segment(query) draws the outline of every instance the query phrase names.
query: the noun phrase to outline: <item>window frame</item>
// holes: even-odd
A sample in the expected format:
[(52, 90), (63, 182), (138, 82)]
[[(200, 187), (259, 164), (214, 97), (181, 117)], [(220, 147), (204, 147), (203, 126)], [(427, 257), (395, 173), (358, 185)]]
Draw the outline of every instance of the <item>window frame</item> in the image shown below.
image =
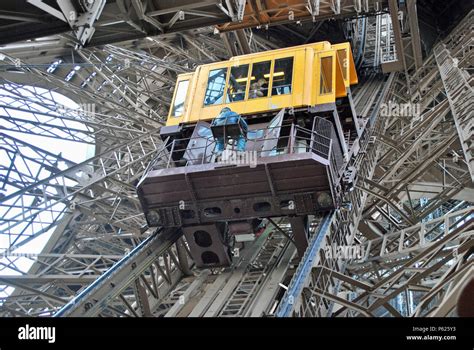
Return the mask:
[[(335, 94), (334, 78), (335, 64), (335, 59), (337, 59), (338, 58), (331, 54), (320, 54), (318, 63), (320, 68), (319, 71), (319, 77), (318, 82), (319, 86), (318, 93), (319, 96), (326, 96), (330, 95)], [(322, 63), (323, 59), (330, 59), (331, 61), (331, 69), (330, 73), (331, 77), (330, 83), (330, 90), (326, 92), (322, 92), (322, 87), (323, 85), (321, 83), (323, 79), (323, 67)]]
[[(336, 51), (336, 55), (340, 65), (342, 69), (344, 83), (349, 80), (349, 62), (348, 53), (346, 48), (337, 48)], [(340, 57), (343, 55), (345, 57)]]
[[(236, 65), (232, 65), (228, 66), (226, 83), (225, 88), (225, 99), (223, 104), (230, 104), (238, 102), (243, 102), (247, 100), (248, 96), (249, 87), (250, 85), (249, 80), (251, 76), (251, 71), (253, 63), (251, 62), (244, 63), (246, 62)], [(244, 98), (241, 100), (237, 101), (233, 101), (227, 102), (229, 84), (230, 80), (230, 73), (232, 68), (240, 67), (245, 65), (248, 65), (247, 74), (247, 78), (246, 87), (244, 93)]]
[[(211, 68), (207, 71), (207, 75), (205, 89), (203, 98), (202, 105), (203, 108), (216, 106), (220, 105), (225, 104), (227, 91), (227, 86), (229, 78), (229, 72), (230, 66), (225, 65), (227, 66)], [(208, 104), (206, 104), (206, 97), (208, 89), (210, 73), (217, 70), (225, 70), (226, 77), (225, 78), (223, 93), (222, 98), (222, 102), (218, 103)]]
[[(297, 58), (295, 54), (289, 56), (287, 52), (280, 57), (262, 58), (257, 61), (253, 61), (250, 59), (246, 59), (239, 62), (239, 64), (231, 64), (234, 62), (227, 62), (228, 64), (222, 67), (211, 67), (207, 72), (207, 76), (204, 94), (202, 104), (202, 108), (206, 108), (215, 106), (233, 104), (233, 103), (254, 101), (266, 98), (275, 98), (281, 96), (291, 96), (294, 92), (295, 67)], [(226, 102), (229, 86), (231, 69), (234, 67), (244, 66), (242, 65), (249, 65), (247, 79), (247, 86), (246, 86), (244, 99), (239, 101)], [(282, 60), (285, 59), (292, 59), (291, 80), (290, 86), (291, 92), (280, 95), (272, 95), (272, 92), (274, 83), (273, 78), (276, 60)], [(270, 62), (270, 69), (267, 95), (265, 96), (249, 99), (249, 94), (251, 83), (251, 79), (253, 72), (254, 64), (262, 63), (264, 62)], [(206, 94), (209, 83), (209, 76), (210, 72), (221, 69), (225, 69), (226, 75), (225, 86), (224, 86), (222, 102), (205, 105)]]
[(253, 68), (254, 64), (264, 63), (266, 62), (270, 62), (269, 74), (267, 91), (267, 95), (265, 96), (257, 97), (249, 99), (249, 94), (251, 82), (251, 80), (249, 81), (248, 88), (246, 94), (246, 99), (244, 100), (252, 101), (267, 98), (269, 98), (269, 96), (271, 89), (273, 74), (274, 59), (272, 58), (270, 59), (265, 59), (260, 61), (252, 62), (250, 72), (249, 79), (251, 79), (253, 72)]
[[(183, 79), (178, 81), (176, 85), (175, 92), (173, 97), (171, 110), (170, 117), (173, 118), (182, 118), (185, 113), (185, 109), (188, 98), (190, 85), (191, 85), (191, 78), (185, 78)], [(183, 101), (183, 110), (181, 114), (180, 115), (176, 115), (175, 110), (176, 112), (176, 98), (178, 97), (178, 93), (179, 89), (181, 83), (185, 83), (183, 82), (187, 82), (187, 85), (185, 97)]]
[[(270, 96), (272, 98), (280, 96), (290, 96), (293, 94), (294, 90), (293, 88), (294, 82), (296, 56), (294, 53), (293, 55), (287, 56), (287, 55), (280, 57), (275, 57), (272, 59), (271, 74), (271, 87), (269, 87), (270, 91), (271, 91)], [(273, 95), (273, 87), (274, 79), (273, 79), (275, 64), (276, 64), (276, 60), (289, 59), (287, 58), (291, 58), (293, 59), (292, 64), (291, 77), (291, 81), (290, 85), (292, 90), (288, 93), (283, 94), (279, 95)]]

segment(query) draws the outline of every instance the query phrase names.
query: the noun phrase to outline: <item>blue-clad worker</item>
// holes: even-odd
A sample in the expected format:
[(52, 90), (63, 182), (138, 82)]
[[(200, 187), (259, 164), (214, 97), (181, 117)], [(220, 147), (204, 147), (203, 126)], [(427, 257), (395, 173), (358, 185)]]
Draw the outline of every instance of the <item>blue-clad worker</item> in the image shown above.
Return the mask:
[[(225, 106), (221, 111), (219, 115), (214, 119), (211, 125), (214, 126), (222, 126), (230, 124), (235, 124), (239, 123), (241, 128), (243, 132), (236, 139), (236, 148), (239, 153), (245, 151), (246, 144), (246, 140), (245, 135), (248, 129), (248, 126), (244, 119), (240, 117), (240, 115), (229, 108)], [(224, 137), (217, 137), (216, 140), (216, 149), (215, 149), (218, 154), (222, 153), (225, 147), (225, 142)]]

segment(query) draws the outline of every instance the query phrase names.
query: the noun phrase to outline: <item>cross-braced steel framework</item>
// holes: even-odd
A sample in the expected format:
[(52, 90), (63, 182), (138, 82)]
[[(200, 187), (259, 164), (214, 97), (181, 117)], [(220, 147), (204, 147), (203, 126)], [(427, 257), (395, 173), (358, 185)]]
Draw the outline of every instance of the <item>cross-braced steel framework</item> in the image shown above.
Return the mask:
[[(145, 223), (135, 192), (135, 185), (151, 161), (159, 156), (163, 146), (157, 133), (171, 100), (172, 90), (177, 74), (191, 70), (197, 65), (228, 57), (228, 53), (221, 39), (208, 29), (143, 41), (139, 50), (107, 45), (100, 50), (82, 50), (75, 53), (75, 62), (67, 62), (67, 56), (44, 67), (6, 54), (2, 62), (1, 109), (2, 128), (9, 131), (2, 134), (2, 156), (9, 160), (1, 168), (2, 190), (1, 204), (2, 216), (2, 234), (9, 236), (9, 246), (2, 248), (2, 263), (6, 274), (2, 276), (2, 285), (16, 287), (12, 294), (10, 287), (2, 297), (2, 309), (6, 314), (23, 315), (49, 314), (66, 303), (73, 296), (147, 236)], [(60, 149), (56, 154), (46, 151), (41, 143), (26, 143), (19, 134), (43, 136), (42, 143), (52, 138), (94, 145), (96, 154), (79, 164), (61, 156)], [(52, 234), (43, 254), (24, 257), (17, 249), (45, 233)], [(73, 98), (80, 108), (65, 107), (58, 93)], [(157, 275), (153, 284), (156, 289), (167, 280), (172, 286), (171, 279)], [(156, 265), (165, 277), (170, 271), (170, 265)], [(24, 270), (25, 259), (35, 261), (29, 272)], [(180, 250), (181, 259), (185, 260), (184, 251)], [(167, 251), (168, 260), (174, 255)], [(126, 306), (128, 297), (123, 297)]]
[[(295, 284), (291, 278), (300, 274), (288, 223), (275, 221), (233, 268), (220, 271), (195, 271), (185, 241), (173, 230), (157, 233), (147, 229), (135, 192), (136, 184), (152, 160), (159, 161), (164, 150), (158, 132), (168, 109), (176, 74), (191, 70), (197, 65), (226, 58), (232, 54), (269, 49), (275, 45), (248, 30), (238, 33), (217, 35), (209, 28), (158, 36), (121, 44), (66, 52), (42, 65), (23, 49), (12, 48), (5, 51), (0, 62), (1, 126), (11, 132), (3, 132), (0, 150), (10, 162), (1, 166), (1, 234), (9, 237), (9, 246), (2, 253), (0, 262), (6, 274), (0, 273), (0, 284), (5, 291), (0, 300), (0, 315), (5, 316), (32, 316), (56, 314), (74, 316), (255, 316), (284, 314), (298, 316), (368, 316), (447, 315), (453, 312), (455, 297), (465, 279), (472, 275), (472, 111), (468, 108), (472, 94), (470, 67), (472, 56), (472, 12), (420, 65), (407, 59), (404, 70), (389, 77), (369, 76), (353, 92), (358, 113), (368, 125), (353, 165), (359, 170), (357, 185), (346, 200), (353, 205), (339, 210), (326, 220), (315, 217), (312, 230), (324, 235), (321, 239), (314, 235), (313, 240), (318, 245), (297, 295), (284, 294)], [(18, 134), (35, 135), (93, 145), (96, 153), (80, 164), (44, 149), (41, 144), (26, 143)], [(334, 245), (362, 246), (365, 254), (359, 262), (328, 258), (325, 248)], [(27, 256), (18, 255), (21, 247), (43, 234), (52, 235), (41, 253)], [(81, 109), (67, 109), (52, 91), (71, 98)], [(402, 113), (390, 109), (390, 103), (417, 107)], [(25, 271), (25, 259), (34, 261)], [(321, 222), (328, 226), (321, 233)]]
[[(472, 58), (472, 11), (444, 41), (438, 44), (417, 73), (407, 79), (400, 74), (393, 81), (383, 107), (380, 111), (373, 134), (374, 144), (363, 157), (362, 174), (350, 199), (354, 206), (346, 219), (335, 219), (327, 237), (326, 246), (337, 244), (361, 245), (366, 255), (361, 259), (346, 263), (339, 259), (328, 259), (322, 249), (312, 270), (309, 281), (303, 290), (301, 304), (293, 311), (299, 316), (445, 316), (455, 314), (456, 300), (463, 284), (473, 276), (472, 235), (473, 223), (471, 153), (472, 130), (467, 123), (472, 120), (472, 108), (461, 108), (472, 93), (472, 87), (467, 87), (465, 82), (473, 79), (467, 69)], [(445, 82), (447, 69), (454, 57), (458, 60), (450, 79), (461, 76), (457, 84)], [(409, 109), (406, 114), (389, 107), (391, 102), (397, 106), (409, 106), (418, 108), (417, 112)], [(417, 88), (417, 94), (410, 94), (410, 85)]]

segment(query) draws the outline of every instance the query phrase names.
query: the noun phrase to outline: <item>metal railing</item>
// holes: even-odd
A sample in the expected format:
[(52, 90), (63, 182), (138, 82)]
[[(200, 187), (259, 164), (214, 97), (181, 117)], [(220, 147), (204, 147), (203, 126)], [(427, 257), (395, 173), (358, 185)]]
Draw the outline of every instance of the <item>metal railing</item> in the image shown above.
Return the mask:
[[(332, 171), (337, 174), (342, 164), (342, 155), (338, 141), (335, 133), (330, 122), (326, 121), (330, 126), (327, 131), (323, 131), (326, 135), (294, 124), (250, 130), (249, 133), (260, 134), (263, 136), (254, 138), (248, 137), (246, 150), (240, 153), (254, 154), (256, 159), (272, 156), (312, 152), (324, 159), (329, 160)], [(217, 140), (211, 136), (201, 136), (189, 138), (175, 139), (170, 144), (169, 151), (164, 162), (167, 168), (182, 166), (189, 166), (212, 163), (220, 161), (220, 152), (216, 151)], [(229, 141), (226, 145), (226, 150), (236, 151), (235, 142)], [(178, 147), (188, 144), (186, 149)], [(188, 147), (193, 144), (197, 146)]]

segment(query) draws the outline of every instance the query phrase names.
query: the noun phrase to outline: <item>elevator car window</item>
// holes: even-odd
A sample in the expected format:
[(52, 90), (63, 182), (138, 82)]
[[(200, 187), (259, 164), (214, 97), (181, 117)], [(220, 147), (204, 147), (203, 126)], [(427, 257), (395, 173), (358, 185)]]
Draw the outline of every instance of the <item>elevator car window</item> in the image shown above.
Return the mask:
[(248, 76), (249, 64), (232, 67), (230, 70), (229, 83), (227, 91), (227, 96), (226, 103), (240, 101), (244, 100), (245, 96), (246, 89), (248, 81)]
[(226, 79), (227, 68), (223, 68), (219, 69), (216, 69), (209, 72), (207, 87), (204, 100), (204, 105), (206, 106), (220, 104), (223, 102), (223, 97)]
[(261, 97), (268, 97), (268, 91), (270, 79), (270, 75), (271, 61), (263, 61), (265, 62), (260, 62), (253, 64), (251, 77), (250, 84), (249, 95), (249, 99)]
[(332, 57), (323, 57), (320, 61), (321, 70), (320, 81), (320, 94), (327, 94), (332, 92)]
[(184, 105), (186, 98), (188, 88), (189, 84), (189, 80), (183, 80), (178, 83), (178, 85), (171, 115), (175, 117), (178, 117), (182, 115), (184, 110)]
[(293, 57), (288, 57), (290, 58), (276, 59), (275, 62), (273, 74), (273, 81), (272, 96), (279, 95), (290, 94), (292, 90), (292, 81), (293, 61)]

